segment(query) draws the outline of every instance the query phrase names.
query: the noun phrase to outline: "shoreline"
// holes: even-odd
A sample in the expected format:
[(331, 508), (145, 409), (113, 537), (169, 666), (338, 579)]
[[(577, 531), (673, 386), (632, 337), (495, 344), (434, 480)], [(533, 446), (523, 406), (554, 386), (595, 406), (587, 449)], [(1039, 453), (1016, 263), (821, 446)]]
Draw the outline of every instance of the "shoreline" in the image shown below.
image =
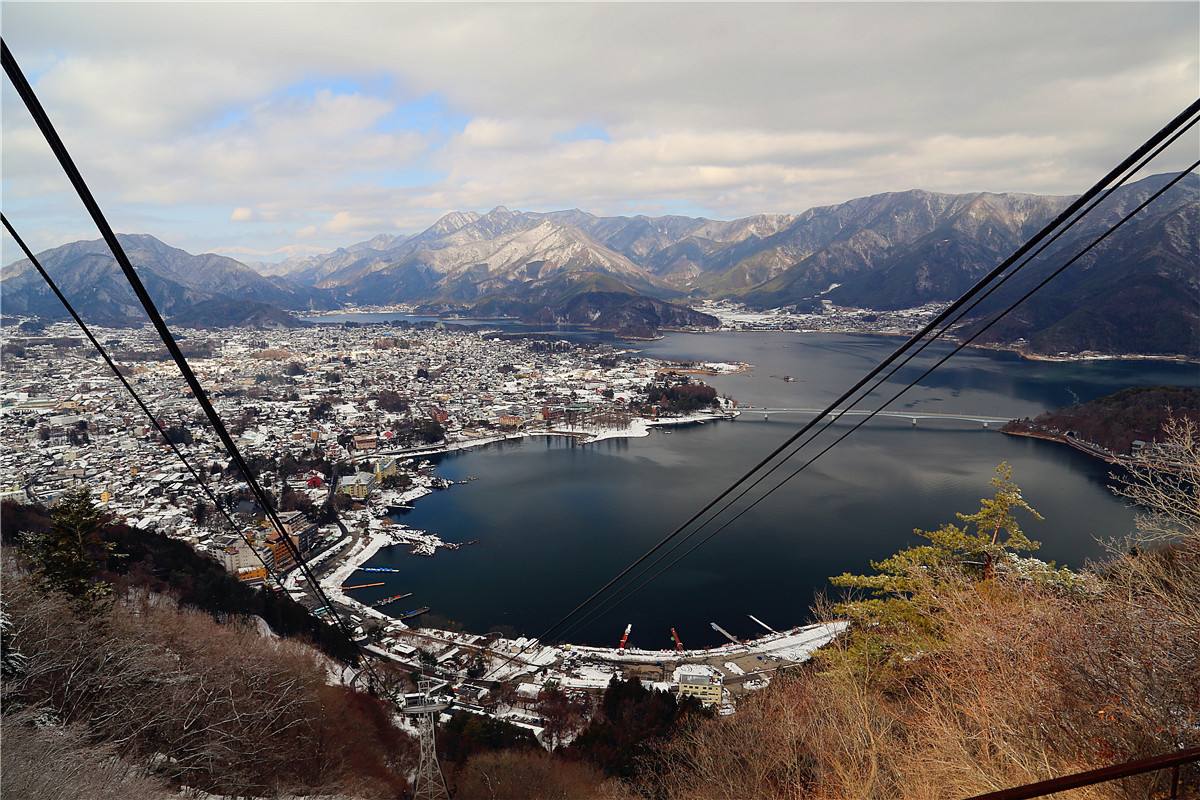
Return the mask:
[[(797, 333), (876, 336), (909, 338), (915, 333), (893, 329), (865, 330), (860, 328), (838, 327), (816, 329), (799, 327), (789, 328), (741, 328), (727, 325), (724, 321), (718, 328), (661, 328), (659, 335), (652, 337), (640, 337), (622, 334), (618, 331), (584, 325), (573, 326), (582, 331), (612, 334), (615, 338), (632, 342), (649, 342), (660, 341), (669, 333), (711, 334), (716, 333)], [(1181, 354), (1105, 353), (1092, 351), (1063, 355), (1049, 354), (1033, 352), (1018, 346), (992, 343), (966, 345), (968, 348), (1013, 353), (1026, 360), (1065, 363), (1082, 363), (1096, 361), (1155, 361), (1200, 365), (1200, 358)], [(438, 315), (421, 315), (410, 309), (375, 308), (371, 309), (345, 309), (304, 313), (300, 318), (330, 316), (340, 314), (401, 314), (424, 316), (452, 323), (464, 319), (482, 321), (515, 322), (526, 325), (517, 317), (445, 317)], [(944, 335), (943, 341), (956, 344), (961, 340)]]
[[(732, 409), (661, 418), (656, 420), (634, 417), (626, 427), (601, 430), (593, 426), (581, 426), (576, 429), (553, 429), (515, 432), (409, 451), (374, 451), (350, 460), (386, 455), (404, 459), (413, 459), (458, 452), (502, 442), (531, 438), (560, 436), (573, 439), (582, 446), (615, 439), (646, 438), (654, 427), (674, 427), (733, 420), (740, 416), (740, 410)], [(461, 543), (443, 542), (438, 534), (406, 527), (387, 518), (371, 518), (363, 537), (345, 552), (325, 556), (338, 559), (338, 565), (318, 582), (332, 601), (336, 601), (359, 613), (390, 625), (395, 624), (410, 631), (415, 627), (345, 594), (340, 587), (362, 566), (370, 562), (383, 548), (411, 544), (416, 540), (437, 540), (432, 549), (444, 546), (455, 550)], [(414, 487), (405, 493), (405, 502), (410, 504), (433, 492), (427, 487)], [(293, 571), (285, 580), (285, 588), (289, 591), (300, 588)], [(425, 628), (440, 637), (454, 633), (435, 628)], [(397, 539), (397, 533), (411, 532), (409, 538)], [(341, 550), (346, 544), (337, 544), (334, 549)], [(369, 513), (369, 505), (366, 511), (352, 512), (358, 514)], [(590, 647), (585, 645), (568, 645), (568, 647)], [(467, 631), (471, 636), (484, 636)]]
[(1091, 447), (1087, 444), (1062, 435), (1053, 434), (1030, 430), (1010, 430), (1000, 429), (1000, 432), (1006, 435), (1042, 440), (1065, 445), (1085, 455), (1109, 464), (1120, 464), (1122, 460), (1114, 454), (1107, 454), (1103, 451)]
[[(980, 344), (968, 344), (965, 349), (974, 349), (1015, 354), (1025, 360), (1058, 363), (1082, 363), (1100, 361), (1145, 361), (1190, 364), (1200, 365), (1200, 357), (1193, 357), (1181, 354), (1166, 355), (1162, 354), (1110, 354), (1088, 351), (1079, 354), (1053, 355), (1031, 352), (1015, 346), (990, 343)], [(907, 339), (916, 333), (893, 330), (871, 331), (853, 328), (821, 329), (787, 328), (765, 329), (723, 328), (695, 333), (732, 333), (736, 334), (759, 333), (792, 333), (871, 336)], [(943, 336), (939, 340), (956, 345), (961, 341), (953, 337)]]
[(351, 463), (383, 456), (405, 459), (441, 455), (502, 442), (538, 437), (559, 436), (576, 439), (577, 443), (585, 445), (611, 439), (626, 438), (643, 438), (649, 435), (651, 427), (671, 427), (734, 419), (741, 415), (741, 409), (731, 408), (717, 412), (706, 412), (674, 417), (663, 417), (656, 419), (633, 417), (628, 425), (620, 428), (599, 428), (595, 426), (586, 426), (523, 430), (429, 446), (425, 448), (411, 448), (403, 450), (392, 450), (378, 449), (353, 456), (347, 460)]

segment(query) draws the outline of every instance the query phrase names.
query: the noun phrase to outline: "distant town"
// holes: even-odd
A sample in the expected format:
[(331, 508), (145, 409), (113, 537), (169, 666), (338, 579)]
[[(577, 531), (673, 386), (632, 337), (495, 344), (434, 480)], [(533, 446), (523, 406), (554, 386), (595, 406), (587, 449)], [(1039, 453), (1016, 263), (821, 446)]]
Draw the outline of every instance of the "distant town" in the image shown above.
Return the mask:
[(697, 310), (712, 315), (720, 321), (722, 330), (749, 331), (787, 330), (792, 331), (885, 334), (912, 334), (917, 332), (945, 307), (946, 303), (930, 303), (916, 307), (887, 311), (838, 306), (827, 300), (822, 301), (820, 310), (815, 312), (803, 312), (788, 308), (778, 308), (761, 311), (752, 310), (734, 301), (720, 300), (697, 306)]

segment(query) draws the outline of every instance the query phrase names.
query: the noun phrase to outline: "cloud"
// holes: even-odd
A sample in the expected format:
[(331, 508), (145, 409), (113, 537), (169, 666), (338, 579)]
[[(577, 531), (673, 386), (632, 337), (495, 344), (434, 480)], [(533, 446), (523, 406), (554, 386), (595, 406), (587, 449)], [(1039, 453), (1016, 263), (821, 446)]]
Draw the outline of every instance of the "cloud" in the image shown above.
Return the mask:
[(364, 232), (377, 230), (387, 223), (376, 217), (359, 216), (349, 211), (342, 210), (337, 212), (323, 227), (324, 230), (334, 233)]
[[(279, 251), (301, 237), (307, 246), (341, 246), (356, 236), (401, 228), (412, 232), (452, 209), (580, 207), (603, 213), (634, 213), (664, 209), (723, 216), (786, 211), (892, 190), (1078, 192), (1193, 99), (1200, 72), (1195, 42), (1200, 10), (1195, 4), (1005, 4), (549, 5), (296, 4), (88, 5), (10, 3), (5, 6), (5, 36), (117, 228), (152, 232), (189, 249)], [(3, 92), (5, 206), (38, 219), (39, 247), (78, 229), (78, 205), (10, 88)], [(1195, 152), (1195, 134), (1175, 148)]]

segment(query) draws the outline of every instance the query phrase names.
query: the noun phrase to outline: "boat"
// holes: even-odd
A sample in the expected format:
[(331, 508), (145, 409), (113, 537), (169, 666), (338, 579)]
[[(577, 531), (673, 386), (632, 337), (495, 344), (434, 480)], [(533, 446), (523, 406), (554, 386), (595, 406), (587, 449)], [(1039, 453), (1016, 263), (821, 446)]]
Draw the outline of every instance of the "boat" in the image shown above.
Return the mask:
[(421, 615), (426, 613), (431, 609), (428, 607), (422, 607), (404, 612), (396, 617), (401, 620), (407, 620)]

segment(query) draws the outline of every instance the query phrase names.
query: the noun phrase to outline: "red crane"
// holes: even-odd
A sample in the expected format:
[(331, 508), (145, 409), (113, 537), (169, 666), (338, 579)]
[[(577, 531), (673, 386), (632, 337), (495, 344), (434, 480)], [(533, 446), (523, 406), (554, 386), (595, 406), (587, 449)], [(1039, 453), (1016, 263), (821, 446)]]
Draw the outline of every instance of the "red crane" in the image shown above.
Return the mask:
[(683, 651), (684, 647), (682, 642), (675, 628), (673, 626), (671, 629), (671, 635), (674, 641), (676, 651)]
[(631, 632), (632, 625), (630, 622), (626, 627), (624, 632), (619, 642), (618, 649), (620, 650), (624, 650)]

